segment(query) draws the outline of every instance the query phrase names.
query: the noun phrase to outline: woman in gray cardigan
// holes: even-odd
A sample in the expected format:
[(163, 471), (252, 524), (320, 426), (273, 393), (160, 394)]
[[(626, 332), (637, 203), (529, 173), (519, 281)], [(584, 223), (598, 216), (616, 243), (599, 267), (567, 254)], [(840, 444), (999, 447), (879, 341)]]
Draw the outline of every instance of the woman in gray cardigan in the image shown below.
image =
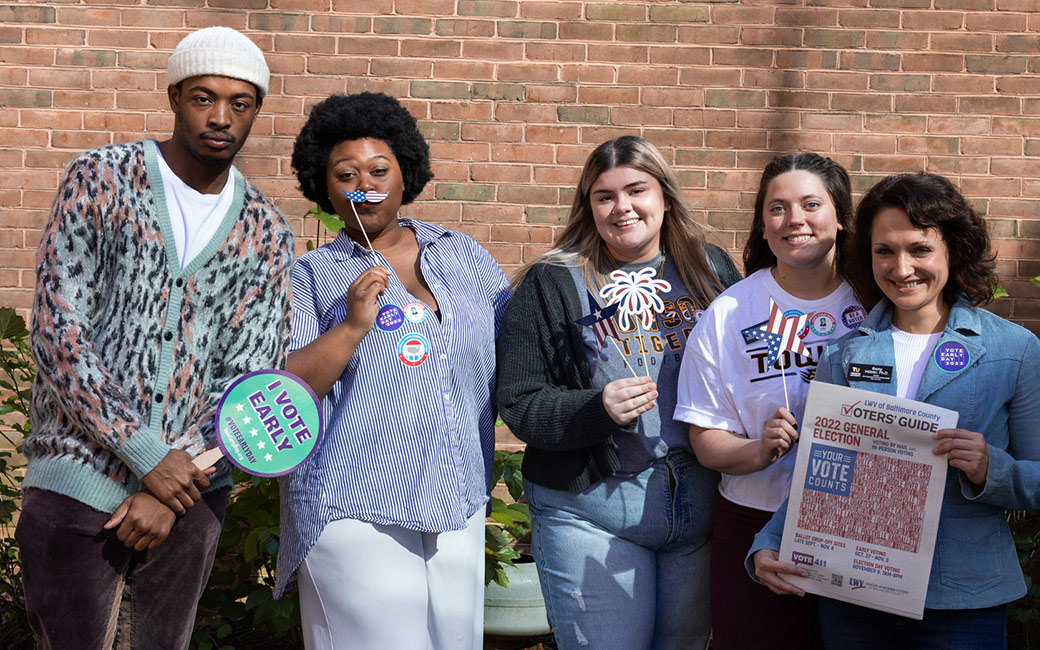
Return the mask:
[[(720, 291), (741, 277), (724, 251), (705, 242), (704, 229), (689, 214), (675, 177), (659, 151), (645, 139), (628, 136), (601, 144), (585, 163), (567, 225), (552, 250), (521, 273), (503, 319), (498, 346), (498, 402), (502, 417), (515, 435), (528, 444), (523, 467), (526, 493), (533, 517), (533, 549), (549, 614), (560, 648), (635, 649), (704, 648), (710, 632), (707, 584), (712, 522), (711, 501), (719, 475), (700, 466), (690, 450), (685, 425), (672, 421), (677, 376), (686, 339), (699, 314)], [(617, 337), (601, 338), (588, 324), (618, 311), (600, 326)], [(614, 305), (600, 295), (617, 298)]]

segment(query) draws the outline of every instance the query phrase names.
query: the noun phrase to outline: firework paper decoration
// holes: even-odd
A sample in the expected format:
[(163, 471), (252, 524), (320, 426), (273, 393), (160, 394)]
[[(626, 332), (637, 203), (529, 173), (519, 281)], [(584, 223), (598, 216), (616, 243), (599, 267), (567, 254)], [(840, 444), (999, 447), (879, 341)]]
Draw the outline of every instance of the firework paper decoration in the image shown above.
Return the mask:
[(607, 284), (601, 289), (600, 294), (608, 303), (618, 305), (618, 323), (622, 330), (631, 330), (633, 320), (640, 321), (644, 329), (648, 330), (652, 327), (654, 314), (664, 310), (664, 304), (661, 298), (657, 295), (658, 291), (668, 292), (672, 289), (670, 283), (656, 277), (657, 271), (652, 267), (647, 267), (635, 272), (627, 272), (620, 270), (613, 271), (608, 277), (613, 281)]

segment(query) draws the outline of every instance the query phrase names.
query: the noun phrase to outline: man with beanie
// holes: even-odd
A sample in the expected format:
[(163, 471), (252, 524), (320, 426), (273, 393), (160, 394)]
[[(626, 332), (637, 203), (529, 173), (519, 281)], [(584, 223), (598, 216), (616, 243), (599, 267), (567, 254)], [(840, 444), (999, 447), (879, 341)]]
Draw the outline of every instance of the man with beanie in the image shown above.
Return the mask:
[(268, 89), (269, 72), (260, 48), (234, 29), (212, 27), (191, 33), (179, 43), (168, 64), (168, 98), (175, 117), (172, 138), (101, 147), (75, 157), (62, 180), (37, 253), (37, 282), (31, 324), (31, 345), (38, 367), (31, 408), (32, 433), (23, 444), (27, 460), (22, 511), (17, 528), (28, 616), (41, 648), (92, 650), (105, 648), (187, 649), (198, 603), (211, 569), (231, 481), (226, 460), (210, 475), (194, 467), (192, 457), (217, 445), (213, 417), (224, 388), (241, 373), (283, 365), (289, 327), (288, 274), (293, 252), (293, 233), (280, 212), (231, 165), (246, 139)]

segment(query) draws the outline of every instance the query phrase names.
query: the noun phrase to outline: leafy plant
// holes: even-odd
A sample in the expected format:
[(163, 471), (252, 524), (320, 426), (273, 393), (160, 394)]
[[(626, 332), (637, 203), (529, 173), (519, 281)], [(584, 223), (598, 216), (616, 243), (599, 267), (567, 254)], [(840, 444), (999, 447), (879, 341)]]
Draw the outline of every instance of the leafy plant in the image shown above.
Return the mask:
[[(316, 204), (306, 213), (305, 217), (311, 217), (317, 220), (325, 229), (327, 234), (331, 233), (334, 237), (344, 225), (343, 220), (337, 215), (326, 213)], [(306, 241), (306, 247), (308, 251), (314, 250), (316, 246), (313, 240)]]
[(523, 488), (521, 470), (523, 451), (497, 450), (494, 455), (491, 479), (492, 489), (503, 481), (513, 502), (508, 504), (492, 492), (490, 504), (490, 520), (485, 527), (485, 585), (493, 581), (502, 586), (509, 587), (509, 582), (505, 572), (506, 566), (510, 566), (522, 556), (515, 547), (518, 541), (531, 531), (531, 517), (527, 504), (522, 502)]
[(0, 451), (0, 647), (15, 649), (32, 647), (32, 635), (26, 618), (18, 549), (12, 524), (20, 503), (23, 463), (20, 456), (20, 442), (29, 433), (31, 425), (28, 418), (31, 386), (35, 375), (35, 366), (30, 353), (27, 340), (28, 334), (24, 321), (12, 308), (2, 307), (0, 311), (0, 396), (0, 435), (3, 439)]

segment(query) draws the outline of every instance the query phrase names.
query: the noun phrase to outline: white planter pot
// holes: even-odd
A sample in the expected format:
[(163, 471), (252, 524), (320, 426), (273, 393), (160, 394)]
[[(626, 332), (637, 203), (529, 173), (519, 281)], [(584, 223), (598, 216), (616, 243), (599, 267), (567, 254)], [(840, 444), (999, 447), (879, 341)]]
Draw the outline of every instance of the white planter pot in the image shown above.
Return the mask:
[(484, 621), (484, 632), (491, 635), (525, 637), (547, 634), (551, 631), (535, 565), (533, 561), (516, 564), (505, 569), (510, 585), (507, 589), (493, 582), (487, 585), (485, 592)]

